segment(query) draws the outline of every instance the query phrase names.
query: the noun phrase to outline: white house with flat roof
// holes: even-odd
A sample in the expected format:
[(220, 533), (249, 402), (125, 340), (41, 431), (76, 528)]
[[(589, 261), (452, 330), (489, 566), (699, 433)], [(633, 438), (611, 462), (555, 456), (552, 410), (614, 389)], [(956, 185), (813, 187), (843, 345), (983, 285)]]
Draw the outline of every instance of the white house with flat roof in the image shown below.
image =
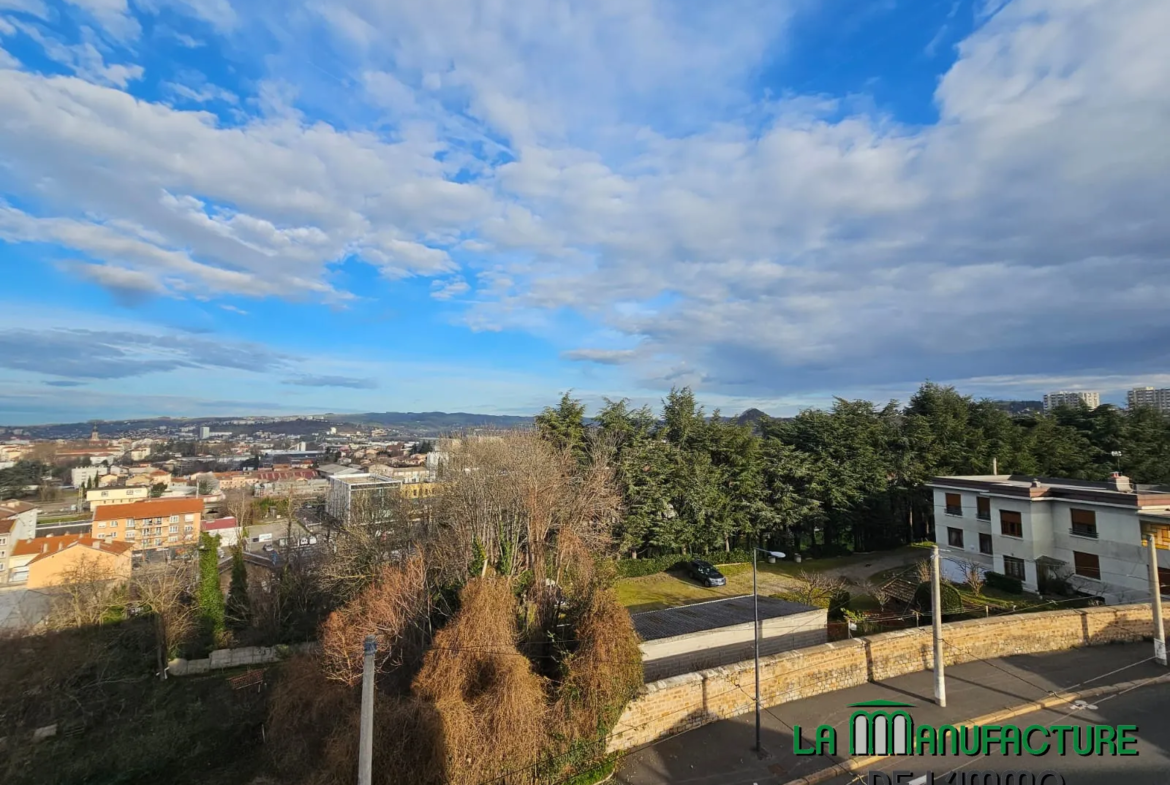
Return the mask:
[(326, 497), (326, 513), (342, 523), (348, 523), (354, 520), (364, 523), (376, 522), (377, 517), (391, 514), (393, 507), (390, 501), (390, 494), (397, 496), (403, 484), (401, 480), (392, 479), (375, 474), (360, 473), (356, 474), (335, 475), (328, 478), (329, 488)]
[(1027, 590), (1038, 591), (1047, 567), (1069, 573), (1075, 589), (1103, 597), (1107, 603), (1139, 602), (1150, 597), (1150, 581), (1145, 538), (1153, 536), (1161, 558), (1160, 581), (1163, 593), (1170, 593), (1170, 552), (1170, 519), (1170, 488), (1132, 484), (1129, 478), (1115, 474), (1108, 482), (1098, 482), (1005, 475), (936, 477), (928, 484), (933, 490), (936, 540), (945, 558), (955, 561), (971, 561), (989, 570), (1019, 578)]

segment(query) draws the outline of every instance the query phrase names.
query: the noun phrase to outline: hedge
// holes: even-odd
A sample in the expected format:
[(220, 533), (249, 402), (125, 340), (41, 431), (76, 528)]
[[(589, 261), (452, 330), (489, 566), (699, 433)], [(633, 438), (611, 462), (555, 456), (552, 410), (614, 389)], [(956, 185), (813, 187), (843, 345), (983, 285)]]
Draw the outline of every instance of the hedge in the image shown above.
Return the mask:
[(999, 573), (988, 571), (984, 575), (985, 586), (1007, 592), (1013, 594), (1022, 594), (1024, 590), (1021, 579)]
[[(962, 597), (957, 588), (951, 584), (944, 583), (940, 584), (940, 598), (944, 614), (958, 613), (963, 611)], [(932, 589), (930, 581), (926, 581), (919, 584), (913, 596), (911, 605), (921, 611), (932, 612)]]

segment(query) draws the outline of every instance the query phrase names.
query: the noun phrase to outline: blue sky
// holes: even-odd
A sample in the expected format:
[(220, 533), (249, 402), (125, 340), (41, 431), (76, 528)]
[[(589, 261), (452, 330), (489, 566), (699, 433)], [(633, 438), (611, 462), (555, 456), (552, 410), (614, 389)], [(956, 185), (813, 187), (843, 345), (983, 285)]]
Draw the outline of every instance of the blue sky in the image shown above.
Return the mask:
[(1134, 384), (1170, 385), (1168, 347), (1170, 127), (1170, 5), (1162, 0), (588, 0), (250, 0), (0, 0), (0, 424), (156, 415), (421, 410), (533, 413), (570, 388), (592, 405), (605, 396), (654, 403), (673, 385), (692, 385), (707, 407), (786, 414), (842, 396), (902, 400), (927, 377), (989, 397), (1034, 398), (1050, 389), (1097, 388), (1116, 401)]

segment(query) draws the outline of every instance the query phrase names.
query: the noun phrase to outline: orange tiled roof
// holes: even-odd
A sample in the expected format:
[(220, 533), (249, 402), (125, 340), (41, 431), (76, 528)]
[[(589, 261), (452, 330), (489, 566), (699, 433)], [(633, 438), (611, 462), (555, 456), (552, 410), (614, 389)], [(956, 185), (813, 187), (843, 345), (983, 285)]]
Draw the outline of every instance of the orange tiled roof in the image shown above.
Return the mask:
[(103, 541), (88, 535), (63, 535), (59, 536), (50, 536), (18, 541), (13, 548), (12, 557), (36, 554), (32, 562), (54, 555), (74, 545), (79, 545), (93, 548), (96, 543), (100, 544), (100, 550), (120, 555), (129, 552), (133, 547), (133, 542)]
[(204, 506), (202, 499), (179, 498), (181, 499), (169, 499), (147, 500), (132, 503), (100, 506), (94, 512), (94, 521), (105, 521), (126, 518), (136, 518), (159, 517), (189, 513), (202, 513)]

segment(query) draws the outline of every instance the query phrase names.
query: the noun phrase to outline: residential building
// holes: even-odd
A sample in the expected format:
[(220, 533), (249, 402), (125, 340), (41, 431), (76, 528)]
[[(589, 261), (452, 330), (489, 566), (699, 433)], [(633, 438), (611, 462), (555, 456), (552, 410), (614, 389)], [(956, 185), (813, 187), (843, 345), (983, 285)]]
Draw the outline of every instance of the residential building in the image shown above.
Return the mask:
[(1142, 407), (1154, 408), (1164, 413), (1170, 413), (1170, 388), (1162, 388), (1145, 387), (1132, 389), (1127, 392), (1127, 407), (1131, 409)]
[(37, 517), (39, 510), (36, 506), (17, 500), (0, 501), (0, 583), (3, 583), (11, 565), (9, 560), (18, 542), (30, 540), (36, 536)]
[(113, 579), (129, 579), (131, 571), (131, 544), (126, 542), (108, 542), (86, 535), (65, 535), (63, 536), (39, 537), (18, 543), (11, 556), (7, 583), (21, 585), (31, 589), (45, 588), (67, 582), (74, 573), (88, 570), (90, 566)]
[[(661, 610), (632, 614), (632, 621), (640, 639), (645, 681), (651, 682), (677, 675), (716, 667), (750, 659), (754, 651), (756, 607), (750, 594)], [(823, 643), (827, 640), (827, 610), (768, 597), (758, 597), (758, 613), (760, 632), (759, 652), (762, 656)]]
[(235, 546), (241, 537), (241, 530), (235, 517), (230, 516), (207, 521), (202, 524), (201, 530), (213, 536), (220, 536), (220, 546), (226, 548)]
[(1043, 399), (1045, 411), (1049, 411), (1061, 405), (1075, 407), (1083, 405), (1091, 409), (1097, 408), (1100, 404), (1100, 393), (1095, 391), (1060, 391), (1049, 393), (1044, 395)]
[(102, 506), (113, 505), (123, 505), (147, 499), (149, 495), (149, 487), (145, 486), (131, 487), (106, 488), (86, 491), (86, 501), (92, 511)]
[(329, 479), (330, 486), (326, 498), (326, 513), (342, 523), (347, 523), (355, 519), (363, 523), (372, 522), (387, 516), (393, 508), (390, 498), (398, 494), (402, 481), (373, 474), (361, 473), (357, 474), (334, 476)]
[(136, 551), (193, 544), (198, 540), (204, 508), (204, 500), (199, 498), (142, 500), (129, 504), (101, 506), (95, 510), (91, 528), (91, 536), (101, 540), (131, 543)]
[[(929, 484), (934, 494), (936, 540), (949, 559), (973, 562), (988, 570), (1019, 578), (1027, 590), (1040, 591), (1055, 577), (1066, 574), (1075, 589), (1104, 598), (1110, 604), (1148, 599), (1150, 582), (1144, 537), (1153, 536), (1159, 550), (1170, 550), (1170, 487), (1136, 485), (1117, 473), (1107, 483), (1001, 475), (938, 477)], [(1170, 591), (1170, 554), (1163, 554), (1159, 580), (1165, 591)]]
[(75, 487), (79, 488), (92, 482), (100, 476), (108, 474), (109, 468), (104, 465), (80, 467), (71, 469), (71, 484)]
[(210, 427), (206, 426), (200, 426), (199, 431), (199, 440), (206, 440), (210, 438), (211, 432)]
[(155, 485), (160, 484), (167, 486), (171, 484), (172, 476), (170, 473), (160, 470), (150, 470), (152, 471), (138, 473), (133, 475), (126, 480), (126, 487), (133, 487), (142, 486), (149, 489)]

